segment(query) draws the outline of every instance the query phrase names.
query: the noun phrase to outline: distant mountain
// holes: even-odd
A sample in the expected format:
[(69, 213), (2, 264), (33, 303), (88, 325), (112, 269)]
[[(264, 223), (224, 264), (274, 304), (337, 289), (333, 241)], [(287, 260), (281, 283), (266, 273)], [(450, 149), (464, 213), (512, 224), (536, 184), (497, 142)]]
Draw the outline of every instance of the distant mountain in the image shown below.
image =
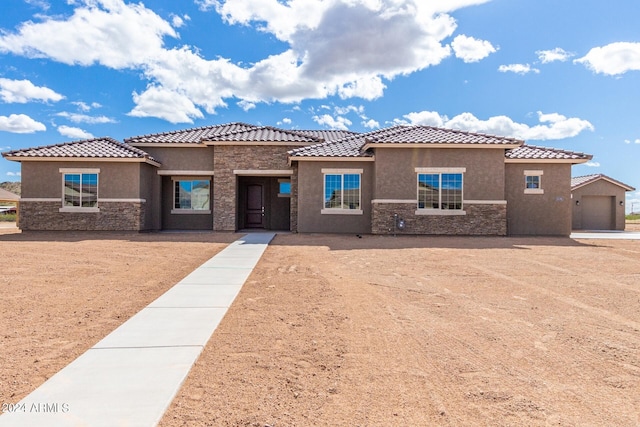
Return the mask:
[(19, 195), (21, 195), (21, 182), (4, 182), (0, 183), (0, 188), (1, 188), (12, 193)]

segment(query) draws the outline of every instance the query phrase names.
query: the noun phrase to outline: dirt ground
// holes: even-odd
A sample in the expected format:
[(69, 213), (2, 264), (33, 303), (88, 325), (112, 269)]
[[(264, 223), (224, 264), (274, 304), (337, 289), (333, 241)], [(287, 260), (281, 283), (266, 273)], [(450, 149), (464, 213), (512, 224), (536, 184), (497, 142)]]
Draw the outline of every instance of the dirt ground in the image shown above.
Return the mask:
[[(489, 238), (286, 235), (277, 235), (191, 371), (160, 426), (348, 426), (493, 425), (499, 426), (594, 425), (640, 426), (640, 241), (604, 240), (576, 241), (564, 238)], [(138, 235), (120, 239), (107, 238), (27, 239), (28, 235), (0, 235), (2, 263), (0, 324), (6, 325), (0, 337), (0, 402), (15, 402), (76, 357), (236, 236), (212, 234)]]
[(237, 237), (231, 234), (124, 234), (42, 233), (22, 234), (13, 229), (0, 227), (0, 403), (15, 403), (76, 358), (129, 318), (147, 305)]

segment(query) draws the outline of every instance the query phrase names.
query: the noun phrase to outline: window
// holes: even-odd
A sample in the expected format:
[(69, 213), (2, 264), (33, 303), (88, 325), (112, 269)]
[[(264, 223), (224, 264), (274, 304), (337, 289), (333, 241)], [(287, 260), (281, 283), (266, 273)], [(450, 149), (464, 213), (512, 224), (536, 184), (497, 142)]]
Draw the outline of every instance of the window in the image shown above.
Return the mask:
[(462, 210), (463, 200), (463, 173), (418, 173), (418, 209), (455, 210)]
[(524, 170), (525, 184), (525, 194), (544, 194), (544, 190), (542, 189), (541, 176), (543, 175), (543, 171), (539, 170)]
[(180, 211), (200, 211), (197, 213), (210, 213), (210, 180), (175, 180), (174, 183), (175, 188), (174, 197), (174, 210), (171, 212)]
[(278, 182), (279, 188), (278, 193), (278, 197), (290, 197), (291, 195), (291, 181), (288, 179), (279, 179)]
[(98, 172), (90, 172), (84, 173), (79, 171), (72, 173), (63, 173), (63, 208), (97, 208), (98, 204)]
[(347, 213), (362, 214), (361, 205), (361, 178), (362, 170), (323, 169), (324, 177), (324, 207), (321, 213)]

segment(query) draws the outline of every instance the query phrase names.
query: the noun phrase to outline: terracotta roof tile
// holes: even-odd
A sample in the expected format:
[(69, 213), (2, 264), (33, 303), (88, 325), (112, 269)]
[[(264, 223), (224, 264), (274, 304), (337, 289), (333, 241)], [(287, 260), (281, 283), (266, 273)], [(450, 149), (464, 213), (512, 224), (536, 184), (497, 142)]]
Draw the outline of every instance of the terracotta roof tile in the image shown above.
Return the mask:
[(218, 135), (212, 138), (207, 138), (207, 140), (214, 141), (254, 142), (280, 142), (303, 143), (311, 144), (321, 142), (320, 138), (311, 135), (296, 131), (292, 131), (280, 129), (268, 126), (261, 126)]
[(111, 138), (104, 137), (64, 143), (60, 144), (21, 149), (3, 153), (4, 157), (22, 158), (26, 159), (33, 158), (129, 158), (147, 159), (155, 161), (149, 154), (135, 147), (121, 143)]
[(507, 151), (505, 155), (507, 159), (530, 160), (588, 160), (592, 158), (592, 156), (584, 153), (552, 148), (528, 145), (522, 145), (522, 146)]

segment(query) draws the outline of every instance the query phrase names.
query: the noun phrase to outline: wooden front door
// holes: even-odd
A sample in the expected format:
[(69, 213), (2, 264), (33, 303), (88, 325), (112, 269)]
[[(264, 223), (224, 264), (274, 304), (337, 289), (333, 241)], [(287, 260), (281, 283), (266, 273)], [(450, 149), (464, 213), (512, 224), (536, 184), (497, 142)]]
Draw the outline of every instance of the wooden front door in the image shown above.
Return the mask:
[(250, 228), (265, 228), (264, 186), (261, 184), (248, 184), (246, 187), (245, 222), (245, 227)]

